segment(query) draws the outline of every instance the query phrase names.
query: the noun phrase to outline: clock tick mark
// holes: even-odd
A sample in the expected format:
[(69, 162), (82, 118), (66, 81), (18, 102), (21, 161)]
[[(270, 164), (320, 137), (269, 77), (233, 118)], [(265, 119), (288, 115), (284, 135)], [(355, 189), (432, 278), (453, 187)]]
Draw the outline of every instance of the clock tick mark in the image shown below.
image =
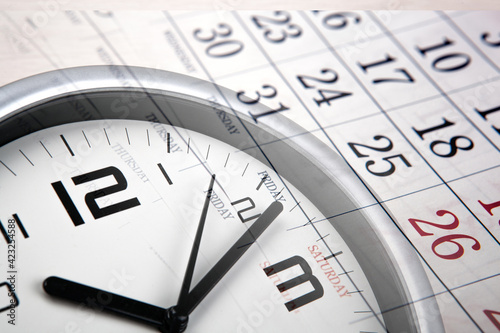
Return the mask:
[(129, 129), (125, 128), (126, 135), (128, 143), (129, 146), (131, 144), (130, 141), (128, 130)]
[(351, 271), (349, 271), (337, 274), (340, 276), (341, 275), (346, 275), (354, 272), (353, 271), (352, 269)]
[(47, 153), (52, 159), (53, 157), (46, 147), (45, 146), (41, 141), (39, 141), (42, 146)]
[(187, 154), (189, 154), (190, 148), (190, 138), (188, 138), (187, 149)]
[(161, 163), (159, 163), (157, 164), (163, 175), (167, 181), (169, 185), (172, 185), (173, 183), (168, 175), (164, 169)]
[(14, 172), (13, 171), (13, 170), (8, 167), (5, 163), (0, 160), (0, 163), (15, 176), (16, 176), (18, 175)]
[(228, 162), (230, 155), (230, 154), (229, 152), (225, 162), (224, 167), (225, 168)]
[(60, 136), (62, 140), (69, 152), (70, 152), (71, 156), (75, 156), (75, 155), (65, 138), (62, 134)]
[(249, 165), (249, 164), (248, 162), (242, 174), (242, 178), (243, 177)]
[(297, 226), (287, 229), (287, 231), (291, 231), (297, 229), (302, 228), (308, 225), (308, 224), (312, 224), (312, 221), (316, 219), (316, 217), (315, 217), (311, 219), (306, 223), (302, 225)]
[(283, 187), (282, 190), (281, 190), (276, 194), (274, 196), (275, 201), (276, 200), (280, 194), (281, 194), (284, 189)]
[(205, 160), (208, 160), (208, 158), (210, 150), (210, 145), (208, 145), (207, 153), (206, 156)]
[(110, 145), (110, 141), (106, 130), (104, 127), (103, 130), (105, 134), (108, 144), (109, 145)]
[(322, 238), (317, 239), (316, 243), (317, 242), (318, 242), (322, 240), (323, 240), (331, 234), (327, 234), (327, 235), (320, 237)]
[(148, 146), (150, 146), (150, 144), (149, 131), (150, 130), (146, 129), (147, 138)]
[[(15, 222), (18, 226), (20, 230), (24, 237), (25, 238), (29, 238), (29, 236), (24, 227), (17, 214), (13, 214), (12, 216), (13, 216)], [(2, 234), (7, 243), (12, 243), (12, 240), (0, 220), (0, 231)]]
[(362, 293), (364, 291), (362, 290), (357, 290), (353, 291), (347, 292), (347, 294)]
[(294, 207), (293, 205), (292, 210), (291, 208), (289, 212), (293, 211), (296, 207), (300, 205), (300, 202), (298, 202)]
[(314, 217), (311, 219), (305, 224), (302, 226), (305, 226), (309, 224), (312, 224), (312, 221), (316, 219), (316, 217)]
[(23, 151), (19, 149), (19, 151), (32, 166), (34, 166), (33, 162), (27, 157)]
[(171, 141), (170, 137), (170, 133), (168, 131), (167, 133), (167, 153), (170, 153), (170, 146), (171, 148), (170, 141)]
[(5, 229), (3, 225), (0, 220), (0, 231), (2, 234), (7, 243), (9, 243), (9, 245), (12, 241), (10, 237)]
[(263, 177), (259, 183), (256, 189), (257, 190), (259, 190), (261, 186), (262, 186), (268, 177), (267, 175)]
[(331, 255), (325, 257), (326, 260), (330, 259), (339, 255), (344, 254), (342, 253), (344, 252), (341, 251), (337, 252)]
[(20, 230), (24, 237), (25, 238), (29, 238), (29, 236), (27, 232), (18, 215), (16, 213), (12, 215)]
[(82, 133), (90, 149), (91, 148), (92, 148), (90, 143), (84, 131), (82, 129)]

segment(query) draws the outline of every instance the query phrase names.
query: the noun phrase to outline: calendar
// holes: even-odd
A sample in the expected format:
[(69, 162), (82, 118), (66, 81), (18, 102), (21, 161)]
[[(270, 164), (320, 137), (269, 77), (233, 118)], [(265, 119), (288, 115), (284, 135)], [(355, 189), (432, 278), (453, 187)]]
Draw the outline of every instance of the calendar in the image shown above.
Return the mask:
[(146, 67), (176, 72), (212, 82), (237, 92), (241, 106), (261, 102), (272, 110), (266, 114), (251, 114), (256, 119), (278, 113), (296, 122), (342, 157), (372, 191), (377, 203), (389, 211), (398, 228), (417, 253), (434, 291), (422, 299), (435, 299), (437, 306), (431, 310), (441, 315), (446, 332), (500, 332), (500, 12), (490, 11), (197, 11), (69, 11), (41, 9), (37, 11), (5, 11), (0, 14), (0, 86), (43, 72), (71, 67), (94, 65), (121, 65)]

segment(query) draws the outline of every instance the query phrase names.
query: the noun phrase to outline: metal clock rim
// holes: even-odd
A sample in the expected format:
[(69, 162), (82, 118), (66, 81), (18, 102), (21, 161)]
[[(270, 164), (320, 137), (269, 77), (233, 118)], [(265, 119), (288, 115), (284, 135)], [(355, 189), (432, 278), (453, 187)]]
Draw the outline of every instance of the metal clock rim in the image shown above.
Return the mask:
[[(277, 142), (286, 142), (285, 146), (299, 153), (304, 159), (302, 169), (306, 165), (320, 171), (327, 179), (341, 188), (342, 194), (358, 206), (360, 202), (373, 202), (372, 195), (343, 161), (317, 139), (284, 116), (276, 114), (271, 117), (262, 117), (257, 126), (252, 118), (241, 110), (236, 110), (231, 106), (238, 105), (235, 93), (211, 83), (179, 74), (148, 68), (117, 66), (91, 66), (71, 68), (45, 73), (21, 80), (0, 88), (0, 133), (4, 132), (9, 120), (45, 102), (78, 94), (91, 94), (113, 91), (158, 94), (189, 101), (196, 104), (205, 105), (205, 110), (215, 106), (206, 100), (210, 94), (224, 96), (225, 102), (217, 101), (217, 107), (234, 116), (252, 131), (271, 133)], [(397, 231), (382, 235), (383, 231), (396, 229), (388, 217), (378, 211), (377, 224), (369, 223), (379, 241), (379, 250), (385, 252), (385, 256), (380, 261), (394, 270), (389, 275), (399, 280), (390, 282), (384, 279), (377, 282), (379, 286), (372, 286), (380, 304), (380, 297), (376, 290), (386, 283), (392, 284), (393, 292), (406, 301), (405, 305), (382, 314), (387, 321), (411, 320), (415, 326), (407, 328), (419, 331), (444, 331), (440, 315), (430, 310), (438, 308), (434, 299), (426, 299), (434, 305), (430, 306), (415, 301), (433, 295), (431, 287), (412, 247), (400, 237), (396, 237)], [(358, 250), (352, 247), (362, 246), (361, 242), (371, 239), (364, 237), (364, 241), (355, 241), (359, 234), (358, 226), (342, 220), (345, 216), (337, 216), (333, 224), (341, 233), (342, 237), (349, 237), (348, 243), (359, 262), (364, 260), (363, 270), (372, 284), (367, 268), (376, 255), (360, 260)], [(316, 194), (311, 190), (304, 193), (316, 206), (319, 198), (313, 198)], [(253, 111), (264, 112), (268, 110), (264, 105), (253, 105)], [(360, 219), (367, 219), (363, 210), (357, 210), (347, 215), (357, 214)], [(415, 264), (409, 265), (403, 260), (412, 256)], [(200, 126), (206, 129), (204, 134), (215, 136), (210, 131), (210, 126)], [(364, 193), (363, 197), (354, 199), (353, 193)], [(327, 203), (323, 203), (317, 207), (323, 212)], [(293, 184), (302, 191), (305, 184)], [(286, 163), (277, 168), (280, 174)], [(268, 142), (257, 143), (266, 146)], [(325, 216), (333, 216), (326, 211)], [(379, 266), (371, 269), (378, 270)]]

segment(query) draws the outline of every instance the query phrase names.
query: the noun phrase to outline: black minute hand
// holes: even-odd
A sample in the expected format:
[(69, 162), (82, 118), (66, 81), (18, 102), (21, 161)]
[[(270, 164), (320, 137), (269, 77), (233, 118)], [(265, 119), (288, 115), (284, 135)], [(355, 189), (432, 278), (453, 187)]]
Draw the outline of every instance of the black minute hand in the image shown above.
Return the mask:
[(209, 204), (213, 189), (215, 177), (213, 173), (207, 193), (202, 212), (198, 226), (196, 235), (193, 244), (192, 249), (186, 270), (182, 286), (178, 300), (178, 304), (177, 306), (181, 311), (184, 307), (185, 300), (189, 292), (195, 265), (200, 244), (203, 230), (206, 219)]
[(209, 186), (199, 222), (197, 230), (186, 269), (179, 296), (178, 301), (176, 306), (169, 308), (167, 316), (167, 324), (163, 331), (173, 333), (184, 332), (187, 326), (188, 318), (188, 314), (186, 310), (186, 305), (196, 261), (206, 219), (211, 196), (212, 194), (215, 179), (215, 175), (213, 173)]
[(188, 301), (185, 309), (189, 315), (232, 267), (250, 247), (283, 210), (283, 205), (279, 202), (275, 200), (252, 225), (232, 246), (214, 266), (191, 291), (188, 296)]
[[(44, 281), (43, 286), (45, 291), (52, 296), (84, 304), (90, 307), (109, 312), (158, 328), (161, 332), (177, 333), (186, 327), (172, 327), (171, 314), (170, 310), (176, 307), (166, 309), (132, 299), (62, 278), (51, 276)], [(284, 209), (280, 202), (273, 202), (253, 224), (233, 245), (204, 277), (188, 295), (184, 310), (187, 316), (192, 312), (231, 268)]]

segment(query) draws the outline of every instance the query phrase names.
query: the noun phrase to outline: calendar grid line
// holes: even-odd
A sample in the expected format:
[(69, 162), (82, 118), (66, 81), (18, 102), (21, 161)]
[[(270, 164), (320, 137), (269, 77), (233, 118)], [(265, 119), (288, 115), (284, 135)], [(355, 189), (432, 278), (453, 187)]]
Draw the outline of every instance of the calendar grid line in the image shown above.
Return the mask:
[[(472, 210), (464, 201), (439, 174), (436, 170), (436, 173), (443, 183), (448, 189), (459, 201), (468, 211), (494, 241), (500, 246), (500, 242), (477, 216)], [(463, 117), (469, 121), (479, 133), (483, 135), (492, 146), (499, 150), (499, 148), (478, 128), (475, 125), (458, 107), (445, 92), (442, 91), (437, 85), (426, 73), (414, 60), (408, 53), (407, 57), (414, 62), (415, 66), (417, 66), (427, 77), (429, 81), (439, 89), (447, 100), (455, 109), (461, 113)], [(384, 28), (387, 33), (403, 52), (407, 53), (406, 49), (404, 48), (388, 30)], [(400, 134), (404, 136), (404, 132), (400, 130)], [(409, 138), (406, 142), (410, 143)], [(415, 151), (419, 151), (415, 148), (414, 146)], [(376, 22), (379, 23), (381, 26), (381, 22)], [(395, 128), (397, 126), (394, 124)]]
[[(376, 100), (370, 93), (368, 89), (359, 81), (354, 73), (350, 70), (348, 64), (344, 63), (340, 56), (338, 56), (333, 47), (323, 37), (323, 41), (328, 44), (332, 52), (350, 73), (355, 79), (360, 86), (363, 87), (364, 92), (371, 97), (371, 99), (378, 107), (382, 114), (386, 115), (386, 117), (392, 125), (413, 149), (426, 164), (435, 174), (440, 180), (450, 191), (460, 201), (465, 205), (461, 199), (451, 188), (438, 172), (434, 168), (431, 164), (420, 152), (406, 136), (402, 130), (397, 126), (387, 114), (384, 109), (380, 106)], [(487, 228), (480, 222), (479, 222), (483, 227), (496, 241), (499, 246), (500, 244)], [(317, 34), (321, 34), (316, 30), (315, 30)], [(313, 28), (314, 30), (314, 26), (310, 23)], [(479, 221), (477, 217), (475, 218)]]
[[(433, 294), (413, 301), (407, 304), (392, 308), (381, 312), (381, 314), (384, 313), (388, 312), (393, 311), (403, 306), (407, 306), (428, 300), (428, 299), (435, 298), (442, 295), (449, 293), (448, 291), (442, 291)], [(496, 277), (500, 276), (500, 273), (498, 273), (478, 280), (463, 284), (462, 285), (451, 288), (451, 290), (458, 290), (478, 283), (483, 282)], [(485, 332), (480, 328), (482, 327), (477, 326), (477, 327), (481, 332)]]
[[(328, 140), (333, 147), (347, 164), (376, 201), (375, 205), (380, 206), (392, 221), (392, 217), (388, 213), (377, 197), (372, 192), (365, 182), (354, 169), (350, 163), (346, 159), (344, 155), (340, 151), (329, 135), (326, 133), (325, 129), (316, 118), (303, 101), (299, 94), (295, 91), (278, 67), (277, 63), (267, 53), (264, 47), (256, 40), (254, 35), (250, 32), (248, 28), (244, 23), (242, 19), (238, 14), (233, 12), (233, 14), (238, 20), (241, 26), (246, 30), (247, 34), (259, 48), (262, 54), (264, 54), (269, 64), (278, 75), (280, 78), (288, 87), (293, 93), (303, 108), (313, 120), (318, 127), (315, 131), (320, 131)], [(377, 317), (371, 305), (367, 302), (362, 294), (359, 295), (364, 299), (366, 304), (374, 316)], [(355, 283), (349, 275), (347, 275), (352, 284), (357, 288)], [(335, 256), (335, 260), (340, 264), (339, 259)]]
[(486, 62), (492, 67), (496, 70), (497, 73), (500, 73), (500, 69), (497, 64), (496, 64), (476, 45), (477, 44), (472, 42), (472, 41), (463, 30), (459, 28), (453, 20), (443, 12), (441, 11), (440, 10), (439, 14), (448, 25), (461, 36), (461, 38), (479, 54), (483, 59)]
[[(326, 48), (320, 51), (313, 51), (283, 59), (278, 61), (273, 61), (273, 65), (280, 65), (284, 64), (298, 60), (304, 59), (313, 55), (317, 55), (323, 53), (328, 53), (328, 49)], [(241, 75), (246, 73), (250, 73), (259, 69), (267, 67), (272, 64), (268, 63), (255, 67), (250, 67), (240, 71), (236, 71), (219, 76), (214, 76), (214, 81), (216, 82), (222, 79), (229, 77)]]
[(384, 30), (387, 34), (387, 35), (393, 42), (406, 56), (414, 65), (426, 78), (429, 82), (453, 108), (479, 133), (498, 151), (500, 152), (500, 148), (495, 145), (490, 139), (490, 138), (483, 133), (476, 125), (458, 106), (440, 86), (430, 76), (415, 60), (401, 44), (394, 35), (390, 32), (383, 26), (381, 22), (376, 21)]
[[(472, 211), (464, 202), (460, 197), (439, 174), (423, 156), (419, 152), (413, 145), (409, 139), (405, 136), (402, 130), (398, 128), (398, 126), (389, 119), (394, 127), (398, 130), (402, 137), (404, 137), (408, 144), (413, 147), (413, 148), (434, 172), (448, 189), (461, 203), (465, 207), (466, 207), (470, 214), (472, 214), (476, 220), (497, 243), (499, 246), (500, 244), (496, 238), (491, 233), (489, 230)], [(457, 303), (468, 317), (474, 324), (478, 328), (481, 330), (477, 322), (473, 319), (471, 315), (465, 308), (458, 300), (454, 295), (453, 297)], [(441, 280), (428, 263), (427, 264), (428, 266), (435, 275), (440, 281), (445, 288), (448, 289), (445, 283)], [(382, 113), (386, 114), (385, 110), (380, 106), (379, 107)], [(347, 64), (343, 63), (344, 67), (348, 69), (349, 67)], [(356, 75), (351, 71), (351, 75), (356, 79)], [(369, 91), (365, 88), (365, 93), (369, 94)], [(358, 84), (362, 86), (362, 84), (358, 79)], [(378, 103), (372, 98), (372, 99), (378, 106)], [(342, 62), (341, 58), (337, 56), (340, 61)], [(315, 30), (317, 34), (321, 34), (316, 30)], [(330, 49), (334, 52), (332, 48), (330, 44)], [(451, 292), (450, 290), (450, 294), (453, 295)], [(386, 117), (390, 118), (389, 116)], [(420, 257), (423, 258), (423, 256)]]
[[(426, 264), (428, 268), (432, 271), (435, 276), (440, 282), (449, 292), (455, 300), (456, 302), (475, 326), (480, 329), (480, 327), (470, 314), (461, 303), (449, 289), (445, 283), (441, 279), (439, 276), (429, 264), (422, 254), (420, 252), (413, 243), (404, 232), (400, 229), (399, 225), (395, 222), (390, 214), (387, 215), (392, 219), (393, 223), (400, 231), (400, 232), (412, 246), (419, 256)], [(440, 178), (445, 186), (454, 193), (456, 197), (460, 200), (456, 194), (451, 188), (436, 172), (436, 173)], [(380, 203), (379, 199), (375, 196), (377, 202), (387, 213), (387, 208)], [(347, 160), (340, 151), (336, 147), (336, 149), (345, 161), (350, 165), (351, 165)], [(271, 59), (268, 60), (278, 73), (280, 72), (273, 63)], [(358, 176), (364, 184), (364, 182), (359, 175), (352, 166), (351, 168)], [(309, 115), (312, 116), (311, 112), (307, 108), (305, 104), (302, 102), (304, 108), (308, 110)], [(333, 52), (333, 48), (328, 42), (329, 49)], [(298, 99), (302, 101), (302, 100), (298, 94), (294, 92)], [(335, 145), (329, 136), (327, 135), (329, 139), (335, 148)], [(379, 106), (380, 110), (385, 113), (382, 107)], [(280, 74), (281, 78), (286, 81), (282, 74)], [(260, 51), (265, 52), (262, 47)], [(347, 69), (348, 66), (345, 63), (344, 65)], [(319, 31), (318, 33), (316, 29), (315, 31), (319, 36)], [(322, 132), (326, 134), (323, 130), (321, 126)], [(355, 76), (351, 71), (351, 75)], [(374, 99), (374, 103), (378, 103)], [(361, 85), (360, 81), (357, 83)], [(294, 90), (289, 86), (292, 91)], [(256, 40), (255, 43), (259, 43)], [(310, 22), (308, 23), (313, 26)], [(242, 25), (244, 23), (240, 22)], [(366, 89), (364, 90), (368, 93)], [(418, 153), (416, 149), (414, 150)]]
[[(375, 316), (380, 325), (385, 329), (384, 323), (376, 316), (372, 306), (361, 292), (359, 295), (363, 300), (366, 305)], [(179, 28), (177, 26), (176, 28), (179, 34), (189, 48), (194, 57), (196, 57), (195, 53), (189, 45), (186, 38), (182, 34)], [(212, 75), (204, 66), (202, 61), (198, 60), (198, 61), (204, 70), (207, 74), (211, 82), (216, 84)], [(353, 281), (351, 276), (347, 275), (347, 277), (356, 289), (358, 289), (355, 282)], [(175, 24), (170, 16), (166, 13), (164, 14), (170, 22), (175, 26)], [(347, 271), (343, 267), (338, 258), (334, 257), (337, 262), (344, 271)], [(299, 208), (303, 213), (306, 216), (307, 220), (310, 220), (304, 210), (299, 205)], [(268, 57), (269, 63), (270, 61), (271, 66), (275, 66), (271, 59)], [(292, 193), (289, 191), (290, 195), (294, 198), (295, 202), (298, 202), (294, 197)], [(311, 223), (307, 224), (310, 225), (319, 233), (315, 227)], [(325, 241), (323, 239), (323, 243), (329, 248)], [(366, 187), (366, 185), (361, 179), (362, 184)], [(232, 14), (238, 18), (235, 12)], [(259, 148), (261, 152), (265, 155), (263, 151)], [(380, 205), (384, 210), (386, 209)], [(265, 53), (262, 49), (261, 52)], [(220, 95), (224, 98), (223, 94)], [(371, 190), (367, 187), (368, 191)], [(245, 26), (242, 24), (243, 28)], [(269, 159), (267, 160), (271, 163)], [(373, 197), (377, 200), (375, 196)]]
[[(286, 11), (145, 11), (135, 17), (131, 12), (109, 11), (104, 15), (83, 10), (49, 17), (48, 22), (34, 21), (33, 14), (10, 11), (0, 13), (6, 22), (4, 48), (0, 48), (0, 59), (13, 66), (4, 67), (3, 83), (7, 83), (32, 74), (79, 65), (116, 65), (148, 67), (182, 73), (214, 83), (213, 98), (226, 103), (230, 108), (248, 110), (247, 101), (258, 100), (276, 112), (300, 124), (305, 129), (290, 136), (255, 144), (256, 148), (309, 135), (315, 136), (344, 161), (371, 195), (353, 210), (307, 223), (319, 233), (321, 222), (357, 211), (385, 213), (402, 243), (409, 245), (420, 260), (431, 289), (402, 307), (428, 300), (436, 307), (446, 330), (489, 331), (499, 326), (498, 287), (500, 193), (497, 185), (500, 174), (500, 99), (500, 65), (497, 60), (500, 50), (498, 17), (489, 12), (449, 11)], [(61, 30), (73, 37), (74, 49), (61, 37)], [(358, 292), (375, 317), (380, 317), (362, 293)], [(244, 96), (236, 99), (228, 91), (217, 88), (226, 87)], [(256, 114), (254, 118), (257, 122), (272, 115)], [(299, 206), (307, 220), (308, 212)], [(339, 258), (333, 258), (345, 270)]]
[[(489, 83), (494, 83), (500, 81), (500, 75), (479, 82), (462, 87), (451, 90), (446, 92), (446, 94), (451, 95), (465, 91), (475, 88), (483, 86)], [(429, 101), (436, 100), (443, 96), (439, 94), (431, 96), (405, 104), (400, 105), (386, 109), (387, 113), (403, 109), (412, 106), (418, 105)]]

